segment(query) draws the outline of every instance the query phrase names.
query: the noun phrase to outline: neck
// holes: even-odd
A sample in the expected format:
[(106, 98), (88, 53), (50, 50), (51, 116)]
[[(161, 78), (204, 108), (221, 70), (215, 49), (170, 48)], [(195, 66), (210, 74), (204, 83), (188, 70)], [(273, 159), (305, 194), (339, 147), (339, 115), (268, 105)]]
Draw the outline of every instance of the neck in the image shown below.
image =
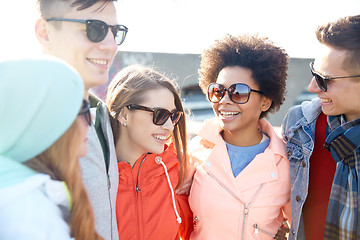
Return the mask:
[(84, 99), (89, 100), (89, 89), (84, 89)]
[(248, 128), (240, 130), (234, 131), (223, 131), (223, 137), (226, 142), (230, 144), (235, 146), (246, 147), (256, 145), (260, 143), (261, 141), (263, 136), (256, 126), (256, 128)]
[(142, 153), (136, 149), (136, 145), (130, 142), (128, 136), (123, 132), (127, 130), (123, 128), (120, 130), (124, 133), (120, 133), (120, 135), (115, 147), (116, 155), (118, 163), (119, 162), (127, 162), (133, 167), (137, 160), (141, 157)]

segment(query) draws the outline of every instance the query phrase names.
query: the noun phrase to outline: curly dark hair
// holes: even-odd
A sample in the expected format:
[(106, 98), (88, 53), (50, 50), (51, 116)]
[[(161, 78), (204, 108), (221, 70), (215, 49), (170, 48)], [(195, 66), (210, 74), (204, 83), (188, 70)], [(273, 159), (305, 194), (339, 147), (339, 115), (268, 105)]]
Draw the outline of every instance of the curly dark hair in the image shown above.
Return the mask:
[(217, 41), (202, 53), (201, 58), (199, 74), (199, 85), (205, 95), (207, 92), (208, 85), (216, 81), (219, 73), (225, 67), (239, 66), (250, 70), (255, 83), (259, 86), (259, 90), (263, 92), (264, 96), (272, 99), (272, 103), (269, 109), (265, 112), (261, 113), (260, 118), (266, 117), (269, 112), (276, 112), (284, 101), (285, 96), (287, 73), (289, 58), (284, 49), (277, 47), (266, 37), (253, 36), (249, 35), (233, 36), (228, 34), (222, 39)]

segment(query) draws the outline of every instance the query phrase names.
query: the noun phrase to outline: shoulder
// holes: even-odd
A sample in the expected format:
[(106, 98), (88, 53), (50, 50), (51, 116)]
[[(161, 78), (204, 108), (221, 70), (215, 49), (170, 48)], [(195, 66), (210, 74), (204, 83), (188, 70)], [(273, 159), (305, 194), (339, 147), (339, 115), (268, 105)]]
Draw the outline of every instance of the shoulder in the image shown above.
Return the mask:
[(0, 231), (1, 239), (70, 239), (70, 231), (67, 223), (63, 220), (61, 211), (57, 205), (48, 195), (50, 190), (45, 187), (47, 181), (53, 181), (48, 178), (39, 174), (38, 174), (22, 183), (10, 188), (5, 189), (9, 198), (11, 195), (11, 201), (9, 201), (5, 204), (0, 206)]
[(321, 102), (319, 98), (315, 98), (311, 100), (313, 101), (305, 101), (303, 102), (299, 105), (294, 106), (289, 109), (287, 114), (285, 118), (295, 121), (300, 118), (304, 117), (307, 121), (308, 122), (310, 122), (317, 118), (321, 111)]
[(289, 109), (282, 123), (282, 134), (283, 136), (288, 134), (288, 132), (292, 129), (296, 129), (300, 127), (301, 126), (308, 125), (312, 123), (317, 119), (321, 112), (321, 103), (319, 98), (316, 98), (311, 101), (305, 101), (300, 105), (293, 106), (293, 107)]
[(173, 162), (178, 162), (177, 156), (174, 144), (169, 144), (171, 145), (165, 145), (165, 147), (164, 151), (160, 154), (150, 154), (149, 156), (152, 158), (156, 158), (158, 156), (162, 158), (164, 162), (168, 163)]
[(215, 146), (215, 143), (204, 138), (199, 136), (195, 136), (188, 144), (189, 153), (190, 159), (190, 164), (196, 167), (197, 165), (202, 164), (206, 161), (213, 150)]
[(98, 103), (103, 103), (103, 100), (102, 100), (94, 94), (92, 93), (90, 93), (89, 96), (89, 102), (91, 107), (97, 107)]
[(283, 121), (284, 122), (288, 123), (286, 124), (288, 125), (292, 124), (297, 121), (301, 118), (304, 117), (301, 107), (301, 105), (298, 105), (291, 107), (288, 111)]

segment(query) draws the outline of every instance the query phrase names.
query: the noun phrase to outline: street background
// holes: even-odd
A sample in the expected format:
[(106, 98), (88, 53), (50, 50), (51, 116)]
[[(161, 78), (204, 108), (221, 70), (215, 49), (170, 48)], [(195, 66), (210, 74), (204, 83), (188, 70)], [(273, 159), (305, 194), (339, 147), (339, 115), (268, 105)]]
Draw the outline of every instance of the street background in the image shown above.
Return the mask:
[[(288, 74), (286, 101), (278, 112), (267, 119), (274, 125), (279, 126), (288, 108), (302, 100), (314, 97), (307, 93), (306, 87), (311, 77), (308, 64), (316, 55), (318, 44), (314, 33), (318, 25), (349, 15), (356, 15), (360, 13), (360, 0), (304, 0), (300, 1), (290, 0), (159, 0), (118, 0), (116, 4), (118, 15), (118, 22), (127, 26), (129, 31), (124, 43), (118, 48), (118, 52), (110, 73), (110, 78), (121, 68), (130, 64), (139, 63), (153, 66), (176, 80), (181, 88), (185, 107), (193, 109), (193, 115), (190, 120), (199, 121), (212, 115), (210, 105), (197, 87), (197, 73), (200, 61), (199, 54), (217, 39), (221, 38), (228, 33), (235, 35), (247, 33), (267, 36), (279, 46), (284, 48), (291, 58)], [(35, 0), (2, 1), (0, 12), (0, 27), (1, 31), (0, 50), (0, 60), (37, 54), (41, 51), (34, 33), (34, 23), (38, 16), (35, 5)], [(94, 90), (100, 94), (104, 94), (105, 85)]]

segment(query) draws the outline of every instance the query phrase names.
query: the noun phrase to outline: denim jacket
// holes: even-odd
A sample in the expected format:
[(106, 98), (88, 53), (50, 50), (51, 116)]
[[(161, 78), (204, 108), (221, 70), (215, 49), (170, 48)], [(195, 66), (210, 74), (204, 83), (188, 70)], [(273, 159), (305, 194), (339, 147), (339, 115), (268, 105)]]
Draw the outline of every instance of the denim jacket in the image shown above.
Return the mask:
[(309, 177), (309, 160), (314, 147), (314, 141), (316, 121), (321, 112), (321, 103), (319, 98), (315, 98), (311, 102), (306, 101), (299, 105), (292, 107), (288, 112), (282, 123), (282, 133), (286, 146), (287, 154), (290, 165), (291, 195), (292, 222), (289, 235), (289, 239), (305, 239), (304, 225), (302, 218), (302, 209), (308, 193)]

